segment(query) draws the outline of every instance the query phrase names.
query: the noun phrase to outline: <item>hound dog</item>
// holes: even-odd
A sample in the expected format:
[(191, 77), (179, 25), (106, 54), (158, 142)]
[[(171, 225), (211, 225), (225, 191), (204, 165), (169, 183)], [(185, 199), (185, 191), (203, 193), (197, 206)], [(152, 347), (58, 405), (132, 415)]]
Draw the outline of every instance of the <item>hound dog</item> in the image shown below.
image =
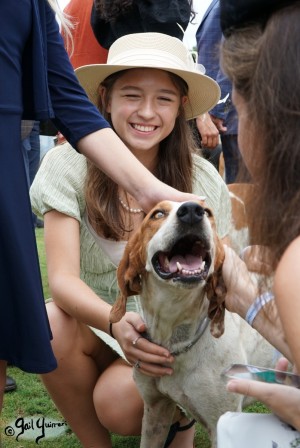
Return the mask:
[(147, 337), (152, 341), (168, 349), (175, 358), (172, 375), (155, 378), (146, 375), (135, 368), (134, 375), (136, 383), (145, 404), (142, 431), (141, 448), (158, 448), (163, 447), (177, 404), (187, 411), (197, 421), (203, 423), (211, 434), (213, 447), (215, 443), (216, 423), (220, 416), (228, 410), (239, 411), (243, 404), (243, 397), (225, 392), (225, 384), (220, 374), (224, 368), (233, 363), (249, 363), (259, 365), (272, 365), (272, 348), (259, 334), (235, 314), (225, 312), (224, 300), (225, 289), (222, 283), (221, 271), (224, 254), (223, 246), (217, 235), (213, 213), (200, 202), (177, 203), (163, 200), (145, 218), (139, 230), (127, 244), (123, 258), (118, 269), (118, 278), (121, 294), (112, 309), (110, 318), (111, 322), (116, 322), (124, 315), (127, 297), (139, 292), (143, 314), (147, 327)]

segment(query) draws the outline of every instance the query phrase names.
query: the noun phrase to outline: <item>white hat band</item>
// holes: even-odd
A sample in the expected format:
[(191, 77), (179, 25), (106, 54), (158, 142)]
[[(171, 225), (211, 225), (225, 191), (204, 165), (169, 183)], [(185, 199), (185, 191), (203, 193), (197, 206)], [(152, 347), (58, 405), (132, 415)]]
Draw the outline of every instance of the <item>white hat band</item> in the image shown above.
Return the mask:
[(147, 67), (162, 67), (166, 68), (184, 70), (193, 71), (197, 71), (197, 66), (193, 59), (191, 54), (187, 52), (187, 58), (183, 60), (177, 56), (164, 51), (159, 50), (155, 53), (153, 53), (153, 50), (149, 50), (141, 49), (141, 51), (136, 50), (133, 52), (132, 50), (124, 51), (114, 56), (108, 58), (107, 64), (113, 65), (136, 66), (140, 67), (143, 65)]

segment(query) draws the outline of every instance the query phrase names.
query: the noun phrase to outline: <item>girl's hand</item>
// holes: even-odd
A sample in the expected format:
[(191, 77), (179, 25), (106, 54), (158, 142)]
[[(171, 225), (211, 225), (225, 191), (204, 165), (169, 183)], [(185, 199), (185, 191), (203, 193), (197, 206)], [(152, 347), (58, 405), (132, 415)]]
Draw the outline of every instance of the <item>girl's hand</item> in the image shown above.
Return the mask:
[(185, 193), (178, 190), (162, 182), (157, 180), (149, 189), (143, 191), (139, 196), (135, 196), (142, 208), (147, 213), (159, 202), (164, 200), (168, 200), (176, 202), (195, 201), (205, 201), (205, 196), (200, 196), (190, 193)]
[(174, 360), (169, 351), (162, 347), (147, 340), (143, 335), (146, 330), (146, 326), (139, 313), (127, 312), (121, 320), (113, 325), (113, 332), (115, 337), (118, 341), (128, 361), (134, 366), (147, 375), (155, 377), (159, 377), (165, 375), (171, 375), (173, 371), (170, 365)]
[[(284, 385), (265, 383), (257, 381), (240, 379), (234, 379), (227, 382), (227, 391), (237, 393), (252, 397), (264, 403), (270, 410), (284, 421), (294, 427), (299, 431), (300, 429), (300, 390), (294, 387)], [(284, 358), (281, 358), (277, 364), (276, 369), (281, 370), (287, 370), (288, 361)]]

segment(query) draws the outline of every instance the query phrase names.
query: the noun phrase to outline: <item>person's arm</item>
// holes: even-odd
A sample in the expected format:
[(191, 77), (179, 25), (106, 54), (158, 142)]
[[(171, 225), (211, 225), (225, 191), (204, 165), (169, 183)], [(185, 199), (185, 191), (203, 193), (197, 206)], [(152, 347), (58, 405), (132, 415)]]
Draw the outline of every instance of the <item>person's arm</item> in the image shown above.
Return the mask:
[(115, 133), (111, 129), (107, 128), (88, 135), (80, 140), (77, 145), (79, 150), (90, 159), (102, 170), (138, 200), (145, 212), (147, 212), (158, 202), (165, 199), (181, 202), (194, 199), (199, 201), (199, 196), (187, 193), (183, 193), (167, 185), (160, 181), (143, 166), (127, 148)]
[[(225, 302), (227, 310), (238, 314), (244, 319), (249, 309), (259, 294), (257, 284), (253, 278), (252, 279), (245, 264), (231, 248), (225, 246), (225, 260), (223, 266), (223, 277), (227, 291)], [(285, 356), (293, 363), (293, 358), (289, 347), (285, 338), (285, 334), (283, 328), (277, 309), (275, 300), (272, 300), (259, 310), (254, 319), (252, 325), (256, 330)]]
[(75, 219), (54, 210), (47, 212), (44, 216), (44, 230), (48, 277), (49, 285), (52, 297), (57, 305), (70, 315), (74, 317), (78, 320), (107, 332), (108, 330), (108, 319), (111, 306), (100, 299), (80, 278), (80, 255), (79, 222)]

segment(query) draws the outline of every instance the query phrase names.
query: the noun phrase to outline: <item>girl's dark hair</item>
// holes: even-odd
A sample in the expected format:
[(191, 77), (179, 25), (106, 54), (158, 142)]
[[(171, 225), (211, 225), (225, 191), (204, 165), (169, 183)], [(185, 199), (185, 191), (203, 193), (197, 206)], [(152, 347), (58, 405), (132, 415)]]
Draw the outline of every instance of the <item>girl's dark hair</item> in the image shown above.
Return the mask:
[[(95, 0), (95, 6), (96, 10), (100, 17), (108, 22), (112, 22), (118, 18), (118, 17), (127, 13), (132, 9), (133, 5), (137, 0)], [(191, 7), (191, 21), (194, 19), (195, 15), (193, 8), (193, 0), (188, 0), (188, 3)]]
[[(160, 180), (173, 187), (184, 192), (192, 192), (192, 153), (196, 150), (195, 143), (191, 129), (186, 119), (183, 106), (181, 104), (174, 128), (168, 137), (165, 138), (160, 144), (157, 169), (153, 174)], [(120, 206), (118, 198), (118, 185), (95, 166), (92, 162), (88, 161), (88, 172), (86, 184), (86, 203), (89, 219), (96, 231), (104, 237), (119, 240), (126, 231), (130, 231), (132, 229), (126, 229), (120, 211)], [(99, 97), (99, 109), (103, 116), (111, 123), (110, 115), (105, 111), (114, 85), (117, 79), (121, 78), (123, 71), (114, 74), (105, 79), (101, 84), (105, 89), (104, 97)], [(187, 85), (181, 78), (174, 74), (169, 73), (170, 78), (179, 91), (181, 97), (188, 95)]]
[(121, 15), (129, 11), (132, 7), (134, 0), (112, 0), (114, 1), (106, 0), (95, 0), (95, 7), (98, 13), (101, 17), (107, 21), (112, 21)]
[(222, 52), (222, 66), (231, 80), (237, 92), (246, 102), (251, 138), (247, 151), (251, 154), (252, 174), (257, 187), (257, 193), (253, 198), (250, 212), (250, 227), (252, 242), (262, 244), (271, 249), (271, 265), (274, 270), (287, 247), (300, 233), (300, 134), (299, 130), (300, 116), (300, 40), (295, 37), (299, 31), (300, 15), (300, 2), (280, 10), (269, 19), (264, 30), (259, 25), (237, 30), (224, 42)]

